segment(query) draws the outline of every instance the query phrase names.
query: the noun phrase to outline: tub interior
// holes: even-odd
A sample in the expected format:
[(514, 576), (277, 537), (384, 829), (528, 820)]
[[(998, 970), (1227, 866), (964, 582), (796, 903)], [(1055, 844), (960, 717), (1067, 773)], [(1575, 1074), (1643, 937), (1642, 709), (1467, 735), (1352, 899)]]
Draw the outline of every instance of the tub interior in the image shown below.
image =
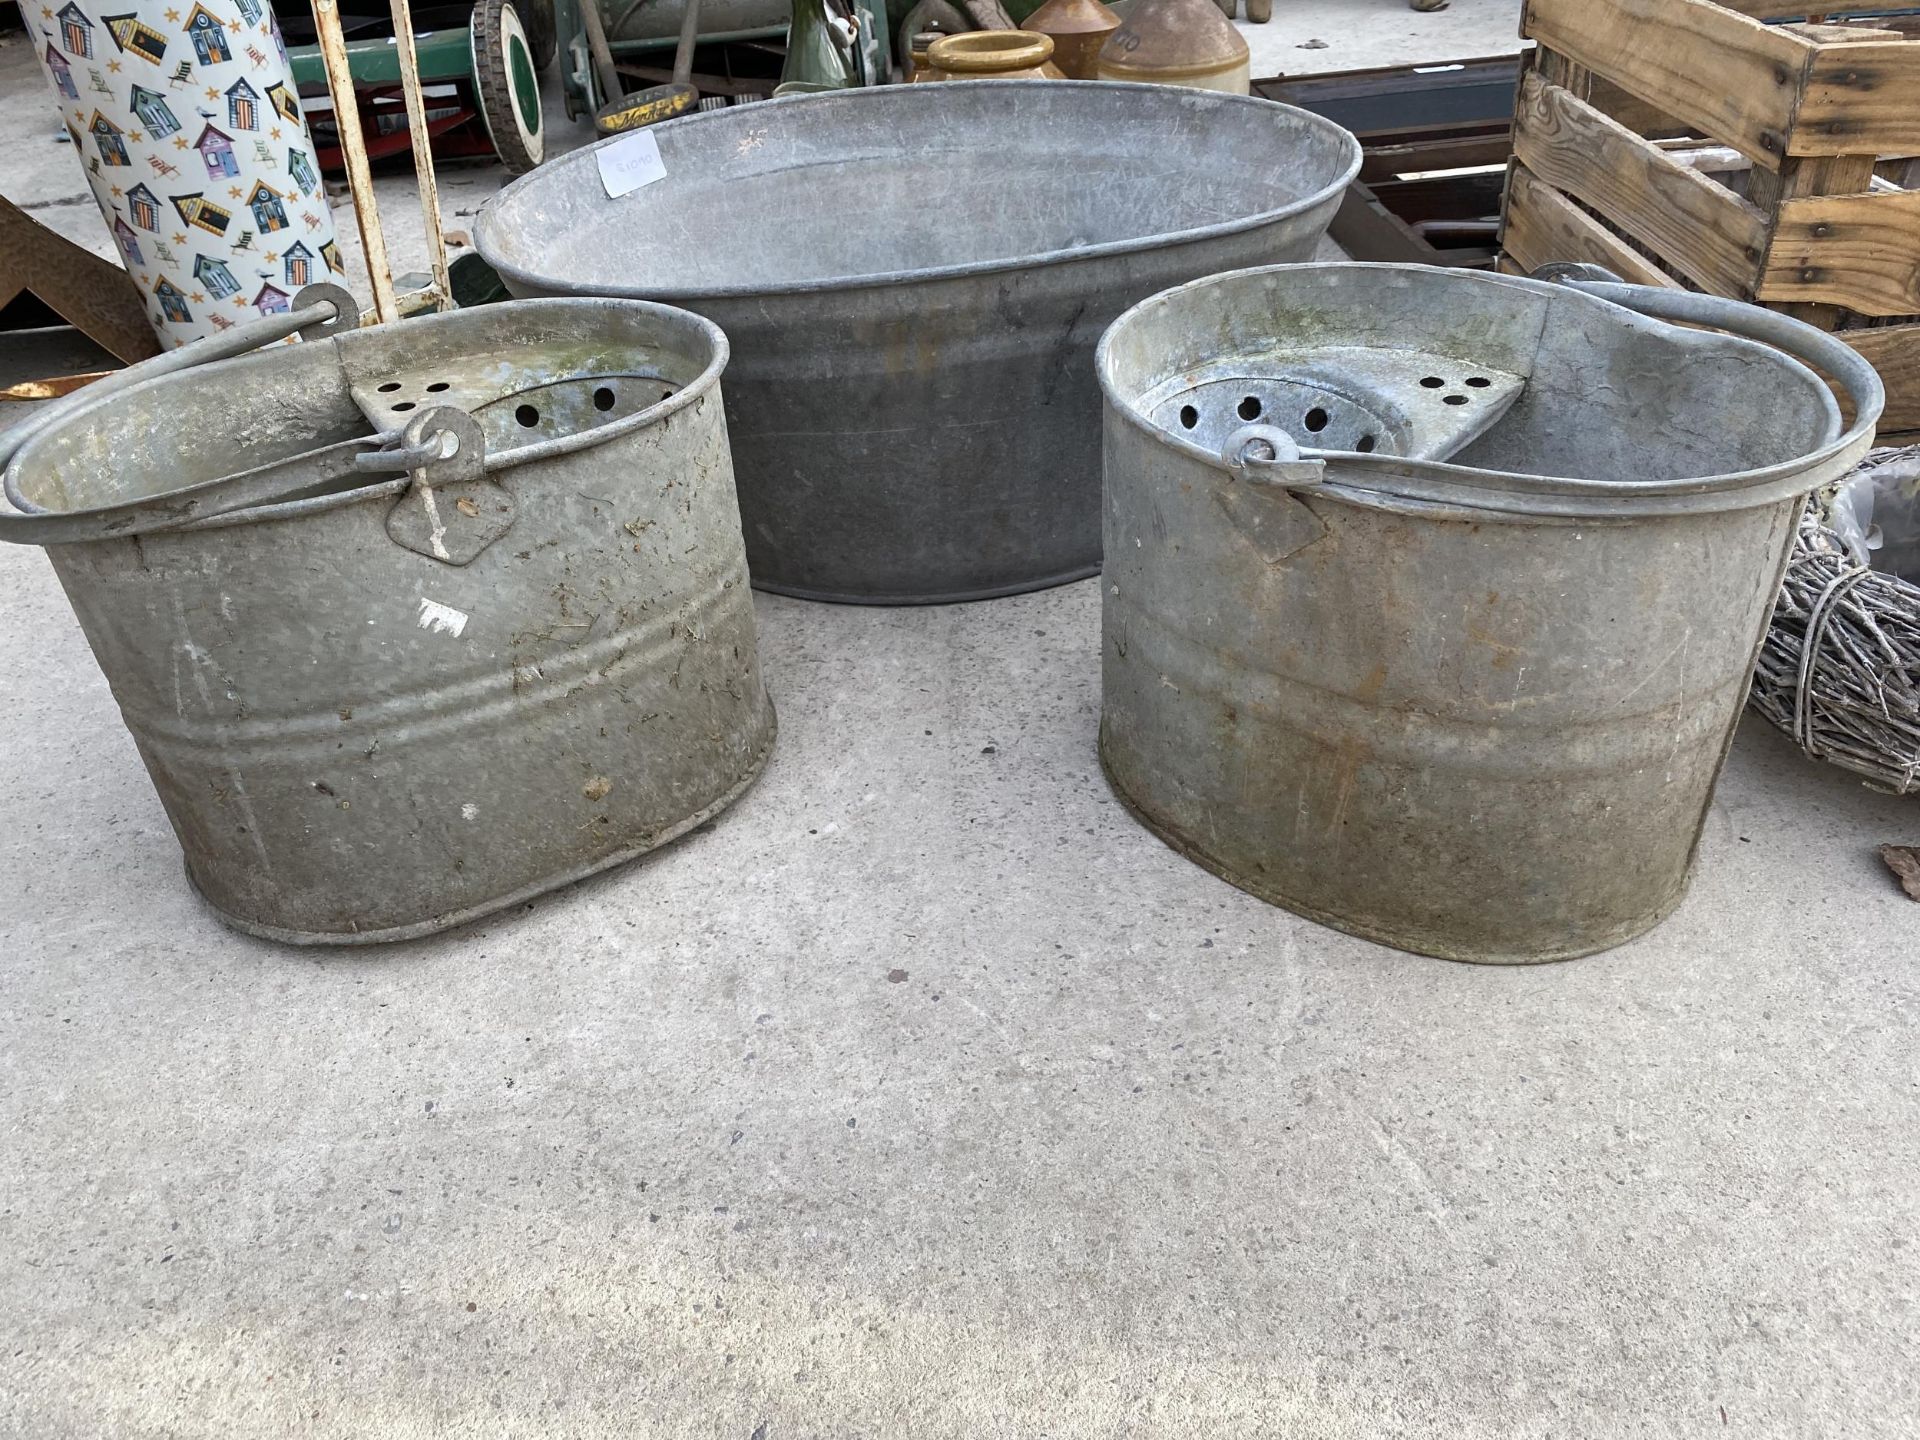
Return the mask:
[[(74, 415), (22, 449), (13, 474), (21, 499), (40, 510), (67, 511), (105, 507), (179, 491), (330, 446), (400, 429), (419, 412), (438, 404), (457, 406), (477, 419), (490, 457), (626, 420), (696, 381), (715, 357), (713, 334), (693, 316), (615, 302), (560, 300), (478, 309), (356, 332), (316, 343), (285, 345), (163, 377)], [(280, 502), (375, 490), (405, 471), (364, 472), (288, 491)]]
[[(998, 262), (1201, 229), (1301, 204), (1342, 185), (1358, 154), (1353, 138), (1327, 121), (1275, 104), (1170, 87), (1017, 81), (959, 82), (802, 97), (705, 113), (561, 157), (520, 180), (489, 204), (479, 224), (479, 247), (490, 262), (537, 277), (539, 290), (627, 290), (653, 295), (702, 290), (748, 291)], [(657, 144), (666, 176), (619, 198), (607, 195), (595, 152), (629, 144)]]
[(1667, 482), (1728, 474), (1789, 462), (1820, 448), (1839, 434), (1840, 416), (1830, 393), (1813, 374), (1767, 346), (1636, 317), (1594, 298), (1471, 273), (1369, 265), (1286, 266), (1217, 277), (1155, 299), (1115, 324), (1108, 343), (1108, 372), (1130, 408), (1167, 434), (1216, 453), (1238, 426), (1257, 422), (1286, 430), (1302, 448), (1444, 461), (1491, 471), (1565, 478)]

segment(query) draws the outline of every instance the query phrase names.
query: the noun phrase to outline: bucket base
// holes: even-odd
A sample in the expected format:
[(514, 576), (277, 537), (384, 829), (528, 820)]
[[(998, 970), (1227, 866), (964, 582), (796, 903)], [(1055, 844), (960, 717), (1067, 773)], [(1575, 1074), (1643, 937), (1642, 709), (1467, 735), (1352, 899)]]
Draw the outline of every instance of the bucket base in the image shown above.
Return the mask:
[(1101, 565), (1096, 561), (1055, 575), (976, 590), (922, 594), (854, 594), (819, 590), (752, 578), (751, 583), (755, 590), (811, 601), (853, 605), (887, 606), (943, 605), (1001, 598), (1038, 591), (1094, 577), (1100, 573)]
[(408, 925), (348, 932), (304, 932), (263, 924), (235, 915), (208, 900), (187, 862), (184, 866), (191, 887), (218, 919), (234, 930), (262, 939), (300, 946), (348, 946), (384, 944), (416, 939), (450, 930), (655, 852), (727, 809), (757, 781), (770, 759), (777, 736), (777, 718), (770, 695), (767, 701), (767, 739), (739, 780), (715, 801), (658, 834), (646, 844), (623, 848), (587, 865), (550, 876), (486, 902)]
[(1563, 950), (1517, 953), (1470, 951), (1451, 947), (1431, 935), (1379, 926), (1298, 902), (1271, 885), (1263, 885), (1226, 866), (1186, 834), (1159, 821), (1130, 795), (1109, 764), (1104, 733), (1099, 743), (1100, 765), (1111, 790), (1134, 819), (1177, 853), (1250, 895), (1321, 925), (1404, 952), (1463, 963), (1490, 965), (1531, 965), (1571, 960), (1607, 951), (1647, 933), (1664, 921), (1684, 899), (1693, 877), (1691, 865), (1673, 897), (1655, 911), (1597, 940), (1590, 939)]

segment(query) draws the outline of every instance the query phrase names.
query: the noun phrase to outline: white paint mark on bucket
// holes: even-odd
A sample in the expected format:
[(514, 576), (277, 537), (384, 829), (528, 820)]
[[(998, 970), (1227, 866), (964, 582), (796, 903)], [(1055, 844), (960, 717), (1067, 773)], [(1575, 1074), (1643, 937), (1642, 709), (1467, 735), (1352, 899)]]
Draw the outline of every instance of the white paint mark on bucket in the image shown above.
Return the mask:
[(461, 636), (469, 618), (468, 613), (423, 597), (419, 601), (418, 627), (436, 633), (449, 634), (457, 638)]
[(468, 802), (461, 806), (461, 814), (463, 819), (470, 821), (477, 819), (479, 811), (476, 803)]

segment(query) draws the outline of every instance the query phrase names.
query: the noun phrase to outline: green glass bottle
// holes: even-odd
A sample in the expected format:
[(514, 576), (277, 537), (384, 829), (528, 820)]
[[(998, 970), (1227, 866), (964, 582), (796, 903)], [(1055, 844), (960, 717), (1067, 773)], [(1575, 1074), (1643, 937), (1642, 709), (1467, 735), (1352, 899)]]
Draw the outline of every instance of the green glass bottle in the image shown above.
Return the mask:
[(835, 9), (829, 10), (829, 0), (792, 0), (787, 52), (776, 95), (852, 88), (860, 83), (852, 41), (854, 26)]

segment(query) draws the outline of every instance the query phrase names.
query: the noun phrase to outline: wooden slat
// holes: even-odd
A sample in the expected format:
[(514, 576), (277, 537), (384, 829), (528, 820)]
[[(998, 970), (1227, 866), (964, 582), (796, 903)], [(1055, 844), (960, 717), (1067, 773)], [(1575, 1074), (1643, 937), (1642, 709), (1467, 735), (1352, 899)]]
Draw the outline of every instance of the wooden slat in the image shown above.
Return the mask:
[(1867, 359), (1879, 372), (1887, 390), (1887, 407), (1878, 426), (1882, 434), (1920, 428), (1920, 323), (1843, 331), (1839, 336)]
[(1437, 258), (1433, 249), (1418, 237), (1407, 224), (1380, 202), (1367, 186), (1357, 180), (1349, 184), (1328, 233), (1350, 258), (1358, 261), (1432, 264)]
[[(1785, 152), (1801, 77), (1817, 48), (1806, 40), (1731, 12), (1706, 0), (1528, 0), (1522, 30), (1543, 45), (1596, 72), (1649, 104), (1766, 165), (1776, 165)], [(1848, 54), (1878, 48), (1846, 46)]]
[[(1872, 157), (1800, 157), (1787, 159), (1777, 171), (1756, 167), (1749, 175), (1748, 200), (1768, 215), (1771, 227), (1783, 203), (1803, 197), (1864, 192), (1870, 187), (1873, 164)], [(1793, 302), (1778, 306), (1791, 316), (1825, 330), (1836, 329), (1847, 313), (1840, 307), (1825, 303)], [(1763, 276), (1771, 263), (1762, 266)]]
[(1677, 119), (1598, 75), (1591, 75), (1582, 98), (1611, 118), (1642, 137), (1667, 138), (1692, 134), (1700, 128)]
[(1787, 138), (1786, 153), (1795, 155), (1910, 154), (1920, 150), (1920, 41), (1904, 40), (1817, 46), (1808, 69), (1804, 94)]
[(1506, 219), (1501, 242), (1507, 254), (1528, 272), (1553, 260), (1599, 263), (1631, 282), (1675, 287), (1677, 282), (1517, 162), (1510, 171)]
[(1370, 184), (1410, 173), (1505, 163), (1512, 150), (1511, 130), (1504, 127), (1490, 134), (1420, 141), (1364, 149), (1360, 178)]
[(1859, 25), (1797, 23), (1782, 27), (1795, 34), (1817, 43), (1859, 43), (1873, 41), (1899, 41), (1902, 37), (1899, 31)]
[(1515, 153), (1535, 177), (1582, 201), (1663, 258), (1666, 263), (1706, 289), (1738, 298), (1750, 297), (1767, 249), (1766, 217), (1722, 185), (1676, 160), (1562, 89), (1529, 72), (1523, 79), (1516, 104)]
[(1863, 3), (1809, 4), (1804, 0), (1718, 0), (1722, 7), (1753, 18), (1763, 20), (1801, 20), (1812, 14), (1832, 17), (1856, 13), (1867, 13), (1897, 7), (1898, 0), (1891, 5), (1884, 0), (1878, 5)]
[(1920, 192), (1813, 196), (1781, 202), (1773, 241), (1757, 293), (1762, 300), (1829, 303), (1877, 317), (1920, 313)]

